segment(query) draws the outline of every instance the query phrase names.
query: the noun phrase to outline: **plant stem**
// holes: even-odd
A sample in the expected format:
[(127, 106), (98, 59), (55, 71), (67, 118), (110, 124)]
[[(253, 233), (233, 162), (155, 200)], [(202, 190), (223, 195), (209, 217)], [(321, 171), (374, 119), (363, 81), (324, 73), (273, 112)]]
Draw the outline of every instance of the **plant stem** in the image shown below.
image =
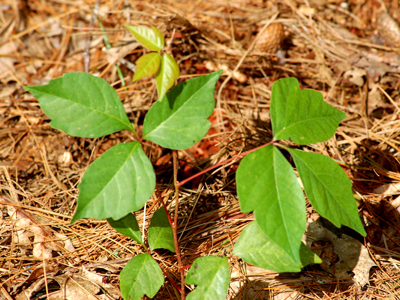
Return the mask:
[(173, 222), (165, 204), (162, 198), (161, 192), (160, 191), (156, 185), (156, 188), (157, 196), (160, 202), (162, 203), (164, 210), (166, 213), (169, 223), (172, 228), (174, 227)]
[(172, 284), (173, 284), (176, 289), (181, 292), (181, 288), (179, 288), (179, 287), (171, 277), (165, 272), (163, 272), (164, 274), (168, 279), (171, 283)]
[(173, 227), (173, 232), (175, 248), (178, 263), (178, 267), (180, 271), (181, 275), (181, 300), (185, 300), (185, 280), (184, 271), (181, 259), (180, 251), (179, 247), (177, 234), (178, 220), (179, 195), (179, 183), (177, 179), (178, 170), (178, 166), (177, 151), (173, 149), (173, 179), (175, 190), (175, 197), (176, 201), (175, 206), (175, 210)]
[[(162, 195), (159, 189), (156, 184), (156, 192), (158, 199), (162, 204), (168, 218), (170, 226), (174, 229), (173, 222), (170, 215), (162, 198)], [(172, 278), (168, 275), (166, 271), (163, 271), (163, 273), (178, 291), (181, 292), (181, 289)], [(144, 246), (149, 254), (152, 255), (151, 251), (144, 245)]]
[(203, 170), (196, 174), (179, 182), (179, 187), (183, 186), (183, 185), (192, 180), (203, 174), (208, 172), (220, 166), (228, 163), (236, 159), (240, 158), (257, 150), (264, 147), (269, 145), (273, 143), (275, 141), (271, 141), (271, 142), (242, 153), (223, 161), (204, 170)]

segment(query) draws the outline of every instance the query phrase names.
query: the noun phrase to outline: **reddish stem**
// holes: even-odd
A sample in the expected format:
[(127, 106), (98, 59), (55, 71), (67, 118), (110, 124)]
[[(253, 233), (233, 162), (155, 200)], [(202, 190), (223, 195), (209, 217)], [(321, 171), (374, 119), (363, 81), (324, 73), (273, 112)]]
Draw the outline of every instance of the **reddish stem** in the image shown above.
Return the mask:
[[(160, 191), (156, 185), (156, 190), (157, 196), (159, 200), (162, 204), (167, 216), (171, 227), (174, 229), (174, 223), (171, 218), (171, 216), (168, 211), (166, 206), (162, 198), (162, 195)], [(163, 272), (164, 274), (179, 292), (182, 294), (182, 290), (170, 276), (165, 272)], [(176, 253), (180, 253), (179, 250), (179, 245), (177, 248), (177, 244), (175, 238), (175, 234), (174, 237), (175, 249)], [(184, 291), (183, 292), (184, 294)]]
[(177, 234), (178, 220), (179, 195), (179, 183), (177, 179), (178, 169), (178, 164), (177, 151), (173, 149), (173, 162), (174, 178), (173, 178), (175, 189), (175, 209), (174, 222), (172, 227), (173, 229), (173, 234), (176, 254), (178, 263), (178, 267), (180, 271), (181, 275), (181, 300), (185, 300), (185, 280), (184, 271), (181, 259), (180, 251), (179, 247)]
[(192, 180), (203, 174), (208, 172), (220, 166), (228, 163), (236, 159), (240, 158), (257, 150), (269, 145), (273, 143), (274, 142), (271, 142), (258, 147), (257, 147), (253, 149), (237, 155), (229, 159), (223, 161), (204, 170), (186, 179), (179, 182), (179, 187), (183, 186), (183, 185)]
[(162, 198), (161, 193), (158, 188), (156, 185), (156, 187), (157, 195), (159, 199), (159, 200), (162, 204), (167, 216), (171, 227), (173, 228), (173, 222), (170, 215), (164, 202)]
[(164, 274), (168, 279), (174, 286), (177, 290), (181, 292), (181, 289), (171, 277), (165, 272), (163, 272)]

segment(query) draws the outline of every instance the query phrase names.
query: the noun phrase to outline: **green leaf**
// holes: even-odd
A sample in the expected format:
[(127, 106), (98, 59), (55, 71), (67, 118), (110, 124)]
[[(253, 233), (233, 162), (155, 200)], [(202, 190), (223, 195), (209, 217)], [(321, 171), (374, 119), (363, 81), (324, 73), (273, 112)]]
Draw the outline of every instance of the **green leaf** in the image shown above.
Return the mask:
[(172, 228), (169, 223), (168, 218), (164, 209), (160, 207), (154, 214), (151, 220), (151, 224), (148, 230), (148, 239), (149, 245), (151, 250), (160, 249), (167, 249), (172, 252), (175, 252), (174, 240), (173, 236), (173, 232)]
[(160, 267), (150, 254), (146, 253), (145, 254), (141, 254), (132, 258), (120, 273), (120, 287), (121, 293), (124, 299), (139, 300), (146, 294), (148, 297), (153, 298), (164, 283), (164, 277)]
[(136, 71), (134, 75), (133, 82), (143, 78), (153, 76), (159, 70), (161, 62), (160, 55), (160, 54), (156, 52), (152, 52), (142, 56), (136, 61)]
[(256, 222), (252, 222), (241, 233), (233, 251), (234, 255), (238, 256), (248, 263), (269, 270), (280, 272), (298, 272), (305, 266), (310, 264), (321, 263), (321, 259), (299, 240), (300, 247), (299, 250), (300, 261), (295, 261), (285, 250), (280, 247), (270, 239), (268, 237), (259, 226)]
[(301, 239), (306, 227), (306, 216), (305, 201), (303, 193), (292, 167), (282, 154), (279, 149), (272, 145), (269, 145), (247, 155), (241, 162), (236, 173), (237, 191), (242, 212), (249, 212), (254, 210), (257, 223), (267, 236), (288, 254), (294, 262), (300, 263), (299, 251)]
[(164, 38), (163, 34), (159, 31), (159, 29), (154, 26), (150, 28), (146, 26), (142, 25), (138, 26), (132, 26), (125, 24), (126, 28), (130, 31), (139, 43), (144, 47), (150, 50), (155, 51), (159, 51), (163, 49), (164, 47)]
[(134, 132), (134, 130), (130, 123), (123, 106), (117, 93), (105, 80), (86, 73), (66, 73), (61, 77), (50, 81), (48, 85), (29, 86), (23, 88), (33, 94), (38, 100), (42, 109), (48, 117), (52, 119), (50, 124), (53, 128), (61, 130), (72, 136), (92, 138), (101, 137), (125, 129)]
[(331, 138), (335, 132), (339, 124), (347, 115), (323, 101), (322, 93), (312, 90), (300, 90), (297, 79), (293, 78), (286, 78), (277, 81), (273, 84), (270, 108), (271, 121), (275, 140), (282, 139), (290, 140), (300, 145), (312, 144), (325, 141)]
[(166, 53), (164, 53), (161, 58), (161, 65), (158, 71), (155, 76), (156, 85), (158, 94), (158, 100), (161, 102), (167, 92), (174, 84), (175, 80), (179, 78), (180, 71), (175, 59)]
[(358, 214), (357, 207), (352, 191), (352, 183), (341, 167), (330, 158), (321, 154), (307, 152), (291, 149), (287, 149), (291, 154), (293, 158), (304, 187), (307, 197), (315, 209), (320, 215), (328, 220), (338, 227), (342, 225), (348, 226), (364, 236), (366, 236), (366, 234)]
[(192, 266), (189, 270), (185, 280), (186, 285), (187, 284), (197, 285), (197, 288), (187, 296), (187, 300), (206, 300), (204, 299), (222, 300), (226, 299), (230, 281), (230, 275), (228, 259), (224, 257), (207, 256), (198, 258), (194, 261)]
[(117, 221), (131, 212), (139, 210), (149, 199), (155, 187), (155, 174), (151, 163), (143, 151), (139, 142), (132, 142), (130, 143), (122, 143), (112, 147), (92, 163), (83, 176), (82, 181), (78, 186), (79, 190), (78, 205), (77, 209), (71, 222), (84, 218), (91, 218), (100, 219), (111, 218)]
[(212, 113), (215, 105), (214, 94), (215, 85), (222, 71), (218, 71), (205, 76), (194, 78), (178, 85), (167, 93), (165, 101), (161, 102), (155, 102), (145, 117), (143, 128), (143, 138), (158, 144), (165, 148), (180, 150), (189, 148), (201, 139), (206, 134), (209, 129), (211, 124), (207, 119)]
[(143, 245), (141, 232), (140, 231), (138, 223), (134, 215), (133, 214), (129, 214), (124, 217), (116, 221), (111, 218), (107, 219), (108, 223), (118, 232), (126, 236), (131, 238), (137, 242)]

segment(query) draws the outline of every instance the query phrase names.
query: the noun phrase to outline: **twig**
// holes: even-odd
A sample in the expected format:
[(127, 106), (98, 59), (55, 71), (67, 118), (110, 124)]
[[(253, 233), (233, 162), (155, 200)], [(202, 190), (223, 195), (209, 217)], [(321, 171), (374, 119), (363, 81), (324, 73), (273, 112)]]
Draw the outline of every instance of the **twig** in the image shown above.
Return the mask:
[(99, 8), (100, 4), (100, 0), (96, 0), (95, 5), (93, 12), (91, 21), (89, 26), (89, 30), (87, 36), (86, 44), (85, 46), (85, 50), (82, 54), (84, 63), (84, 69), (85, 73), (89, 73), (90, 57), (90, 46), (92, 39), (92, 33)]
[(176, 198), (175, 207), (175, 211), (173, 227), (173, 232), (175, 248), (178, 263), (178, 267), (180, 271), (181, 275), (181, 300), (185, 300), (185, 280), (184, 271), (181, 259), (180, 251), (178, 242), (177, 231), (178, 223), (177, 225), (178, 219), (179, 196), (179, 183), (177, 179), (178, 167), (177, 151), (173, 149), (173, 166), (174, 172), (173, 176), (174, 176), (173, 180), (175, 189), (175, 200)]

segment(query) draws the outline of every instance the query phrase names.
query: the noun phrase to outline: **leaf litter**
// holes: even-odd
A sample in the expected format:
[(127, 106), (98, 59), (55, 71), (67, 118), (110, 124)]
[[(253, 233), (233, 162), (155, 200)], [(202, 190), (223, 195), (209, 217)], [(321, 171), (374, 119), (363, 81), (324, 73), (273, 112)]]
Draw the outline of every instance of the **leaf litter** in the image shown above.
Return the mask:
[[(144, 251), (138, 244), (110, 229), (106, 221), (86, 220), (69, 226), (78, 194), (77, 186), (87, 165), (113, 145), (132, 140), (125, 131), (99, 139), (74, 138), (51, 128), (36, 100), (22, 90), (24, 85), (43, 84), (67, 72), (84, 71), (85, 63), (82, 53), (90, 54), (88, 70), (105, 79), (115, 87), (131, 120), (140, 131), (144, 115), (156, 98), (156, 88), (153, 80), (145, 79), (132, 83), (132, 64), (143, 54), (124, 28), (124, 24), (155, 26), (165, 35), (169, 53), (175, 57), (181, 68), (180, 81), (221, 68), (226, 72), (217, 84), (217, 107), (211, 119), (213, 125), (204, 141), (179, 153), (182, 180), (212, 165), (269, 141), (271, 137), (269, 107), (272, 83), (277, 79), (295, 76), (304, 87), (322, 92), (325, 101), (348, 114), (333, 138), (327, 142), (301, 147), (305, 150), (327, 155), (339, 162), (353, 182), (353, 190), (368, 236), (357, 245), (365, 248), (377, 267), (370, 263), (342, 279), (334, 271), (339, 251), (329, 237), (315, 244), (331, 255), (331, 269), (315, 264), (296, 274), (279, 274), (247, 265), (230, 254), (241, 230), (255, 218), (239, 211), (234, 176), (239, 160), (208, 173), (201, 180), (190, 182), (182, 188), (180, 196), (180, 240), (184, 265), (190, 265), (200, 255), (228, 255), (233, 280), (229, 292), (229, 299), (331, 299), (396, 299), (399, 270), (400, 225), (398, 191), (400, 182), (399, 157), (399, 56), (396, 41), (389, 38), (398, 36), (396, 22), (400, 21), (398, 1), (364, 1), (234, 0), (225, 2), (135, 1), (95, 1), (58, 2), (42, 1), (18, 2), (6, 0), (0, 6), (0, 115), (0, 183), (1, 189), (0, 262), (0, 293), (5, 299), (20, 298), (27, 294), (33, 299), (56, 299), (63, 287), (71, 292), (71, 299), (98, 297), (118, 299), (118, 274), (130, 258)], [(144, 146), (156, 168), (159, 188), (170, 212), (174, 209), (170, 179), (172, 172), (170, 153), (147, 142)], [(274, 53), (256, 52), (250, 49), (259, 33), (269, 22), (283, 26), (279, 52)], [(173, 280), (180, 278), (175, 258), (169, 251), (157, 251), (154, 256)], [(136, 214), (140, 227), (149, 225), (150, 218), (160, 205), (155, 197), (149, 200), (145, 217), (143, 211)], [(177, 299), (174, 287), (168, 280), (155, 299)], [(127, 86), (121, 86), (115, 64), (120, 64)], [(113, 49), (105, 51), (102, 35), (106, 33)], [(92, 17), (95, 10), (104, 26), (104, 33)], [(308, 204), (308, 217), (313, 218), (316, 214)], [(76, 287), (86, 287), (82, 295)]]

